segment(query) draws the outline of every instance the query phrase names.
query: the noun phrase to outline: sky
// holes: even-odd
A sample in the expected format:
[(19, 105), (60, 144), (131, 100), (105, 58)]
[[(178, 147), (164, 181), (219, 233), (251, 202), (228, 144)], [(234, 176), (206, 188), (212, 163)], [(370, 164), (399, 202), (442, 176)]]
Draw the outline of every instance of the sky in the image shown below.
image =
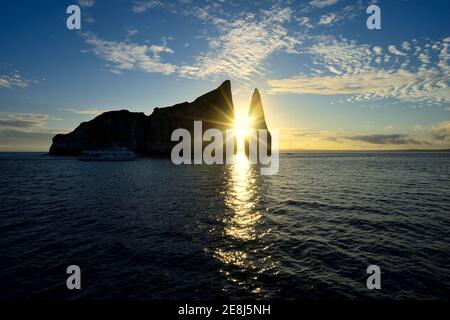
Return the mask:
[[(90, 120), (104, 111), (126, 109), (150, 114), (154, 108), (189, 101), (217, 87), (226, 79), (231, 79), (234, 103), (237, 112), (247, 112), (253, 90), (257, 87), (261, 93), (268, 128), (280, 130), (281, 150), (387, 150), (410, 149), (450, 149), (450, 74), (449, 57), (450, 35), (450, 1), (432, 0), (322, 0), (286, 1), (106, 0), (4, 0), (0, 6), (0, 151), (47, 151), (55, 134), (71, 132), (81, 122)], [(66, 26), (66, 8), (73, 3), (81, 7), (81, 30), (69, 30)], [(381, 30), (369, 30), (366, 25), (367, 6), (377, 4), (381, 11)]]

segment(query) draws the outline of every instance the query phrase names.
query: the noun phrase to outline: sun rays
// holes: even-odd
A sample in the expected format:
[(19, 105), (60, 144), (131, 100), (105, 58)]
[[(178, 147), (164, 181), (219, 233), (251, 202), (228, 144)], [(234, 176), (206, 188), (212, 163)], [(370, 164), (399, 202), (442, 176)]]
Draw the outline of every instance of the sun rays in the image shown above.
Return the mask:
[(248, 137), (251, 126), (250, 120), (247, 114), (243, 112), (236, 112), (235, 114), (234, 125), (235, 134), (237, 146), (237, 150), (239, 151), (243, 151), (244, 149), (245, 143), (245, 139)]

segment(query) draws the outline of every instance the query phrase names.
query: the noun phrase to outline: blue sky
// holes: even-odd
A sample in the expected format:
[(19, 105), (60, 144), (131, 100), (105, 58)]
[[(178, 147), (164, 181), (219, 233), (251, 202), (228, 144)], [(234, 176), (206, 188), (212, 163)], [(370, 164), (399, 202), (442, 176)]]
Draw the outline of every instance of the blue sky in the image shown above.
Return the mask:
[[(450, 91), (449, 87), (450, 1), (419, 1), (310, 0), (304, 1), (212, 1), (177, 0), (167, 1), (84, 0), (56, 1), (49, 0), (33, 1), (2, 1), (0, 15), (0, 150), (47, 150), (55, 133), (71, 132), (81, 121), (87, 121), (103, 111), (125, 108), (150, 114), (154, 107), (171, 105), (194, 98), (216, 87), (225, 79), (231, 79), (237, 112), (246, 112), (253, 88), (258, 87), (261, 91), (269, 129), (281, 129), (281, 148), (287, 150), (310, 149), (369, 149), (450, 148)], [(82, 22), (80, 31), (66, 29), (66, 9), (71, 3), (81, 6)], [(369, 30), (366, 26), (366, 7), (375, 2), (381, 9), (382, 30)]]

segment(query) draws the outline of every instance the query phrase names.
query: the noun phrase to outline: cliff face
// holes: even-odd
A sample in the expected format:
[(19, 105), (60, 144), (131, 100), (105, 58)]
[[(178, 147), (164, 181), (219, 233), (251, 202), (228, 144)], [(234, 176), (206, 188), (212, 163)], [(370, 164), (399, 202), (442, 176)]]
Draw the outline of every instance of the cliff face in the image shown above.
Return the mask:
[[(261, 96), (258, 90), (259, 89), (255, 89), (253, 93), (248, 114), (248, 118), (250, 122), (250, 128), (255, 129), (257, 134), (259, 129), (263, 129), (267, 130), (267, 141), (258, 141), (257, 146), (258, 152), (257, 150), (259, 156), (259, 149), (261, 144), (267, 144), (267, 154), (270, 155), (271, 151), (272, 138), (267, 126), (264, 113)], [(248, 156), (249, 153), (249, 142), (246, 138), (245, 145), (245, 151)]]
[(171, 107), (161, 108), (156, 108), (147, 121), (147, 127), (148, 129), (146, 143), (146, 154), (170, 154), (172, 147), (179, 142), (171, 142), (171, 134), (175, 129), (182, 128), (189, 130), (193, 136), (194, 120), (202, 120), (203, 131), (212, 128), (216, 128), (223, 131), (228, 128), (232, 128), (234, 124), (234, 108), (232, 99), (231, 86), (230, 81), (226, 81), (216, 89), (199, 97), (194, 101), (190, 103), (185, 102)]
[(195, 120), (203, 120), (203, 130), (210, 128), (216, 128), (222, 130), (233, 127), (234, 115), (234, 109), (231, 91), (231, 83), (227, 80), (221, 86), (190, 103), (186, 102), (165, 108), (156, 108), (152, 114), (147, 116), (143, 113), (135, 113), (124, 110), (106, 112), (87, 122), (81, 123), (73, 132), (66, 134), (59, 134), (54, 137), (49, 153), (56, 155), (79, 155), (85, 150), (98, 150), (114, 146), (125, 147), (138, 153), (152, 155), (169, 155), (173, 146), (178, 142), (171, 142), (171, 135), (174, 130), (180, 128), (185, 128), (193, 134), (193, 125)]
[(115, 146), (121, 146), (126, 147), (137, 152), (143, 152), (145, 143), (146, 117), (145, 113), (133, 113), (125, 110), (113, 111), (103, 113), (90, 121), (81, 123), (73, 132), (66, 134), (59, 134), (54, 137), (49, 153), (57, 155), (76, 155), (81, 154), (83, 150), (97, 150)]

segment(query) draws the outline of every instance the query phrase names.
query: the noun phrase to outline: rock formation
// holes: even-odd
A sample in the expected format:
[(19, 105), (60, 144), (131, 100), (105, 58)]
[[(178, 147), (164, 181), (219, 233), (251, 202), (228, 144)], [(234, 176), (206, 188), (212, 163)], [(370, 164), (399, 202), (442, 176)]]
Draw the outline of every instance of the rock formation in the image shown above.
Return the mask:
[(99, 150), (105, 148), (117, 146), (130, 148), (128, 149), (141, 153), (145, 152), (145, 137), (147, 117), (144, 113), (136, 113), (124, 110), (118, 111), (110, 111), (102, 114), (90, 121), (81, 123), (73, 132), (66, 134), (59, 134), (54, 137), (49, 153), (56, 155), (76, 155), (80, 154), (85, 150)]
[[(258, 134), (258, 130), (261, 129), (267, 130), (267, 141), (258, 140), (257, 145), (257, 153), (259, 156), (259, 149), (262, 144), (267, 144), (267, 154), (270, 155), (271, 153), (271, 145), (272, 139), (266, 123), (265, 118), (261, 97), (258, 89), (255, 89), (253, 93), (248, 114), (249, 123), (249, 127), (256, 130), (256, 134)], [(245, 150), (247, 157), (249, 154), (249, 142), (248, 137), (245, 142)]]
[(59, 134), (54, 137), (49, 153), (55, 155), (79, 155), (85, 150), (99, 150), (115, 146), (128, 148), (140, 154), (151, 155), (170, 155), (173, 146), (179, 142), (171, 142), (171, 135), (174, 130), (180, 128), (185, 128), (193, 134), (193, 125), (195, 120), (203, 120), (203, 131), (213, 127), (222, 130), (233, 127), (234, 121), (234, 109), (231, 91), (231, 82), (227, 80), (215, 90), (201, 96), (191, 103), (185, 102), (170, 107), (160, 108), (155, 108), (152, 114), (147, 116), (143, 113), (130, 112), (126, 110), (106, 112), (87, 122), (81, 123), (73, 132), (66, 134)]

